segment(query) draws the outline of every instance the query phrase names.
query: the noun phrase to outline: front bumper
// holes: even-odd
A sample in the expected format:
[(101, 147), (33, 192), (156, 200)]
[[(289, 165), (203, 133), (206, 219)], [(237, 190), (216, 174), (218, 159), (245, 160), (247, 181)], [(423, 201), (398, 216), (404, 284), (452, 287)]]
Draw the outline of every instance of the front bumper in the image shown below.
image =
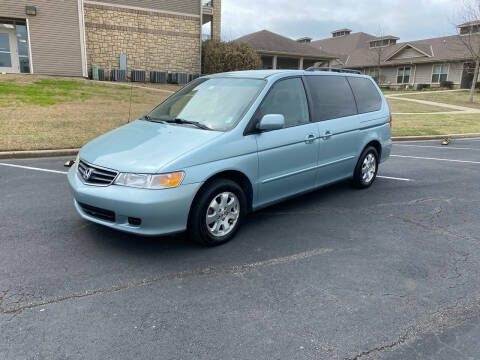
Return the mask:
[[(84, 184), (77, 176), (77, 167), (73, 165), (68, 174), (68, 179), (73, 196), (75, 206), (78, 212), (84, 219), (119, 230), (140, 235), (153, 236), (170, 234), (185, 231), (187, 227), (188, 217), (191, 205), (196, 194), (202, 184), (200, 183), (184, 185), (172, 189), (156, 190), (142, 189), (113, 185), (101, 187)], [(86, 213), (79, 203), (93, 207), (110, 211), (115, 213), (115, 221), (108, 221)], [(141, 225), (137, 226), (131, 225), (128, 221), (129, 217), (141, 219)]]

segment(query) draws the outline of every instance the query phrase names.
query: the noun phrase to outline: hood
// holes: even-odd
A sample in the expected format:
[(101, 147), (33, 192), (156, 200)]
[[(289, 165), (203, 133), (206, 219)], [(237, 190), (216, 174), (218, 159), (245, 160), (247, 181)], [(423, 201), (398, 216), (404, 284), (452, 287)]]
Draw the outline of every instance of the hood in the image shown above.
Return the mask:
[(156, 173), (163, 167), (182, 155), (193, 150), (223, 134), (223, 132), (198, 129), (189, 126), (157, 123), (139, 120), (116, 129), (97, 138), (85, 145), (80, 152), (80, 158), (92, 164), (122, 172), (145, 173)]

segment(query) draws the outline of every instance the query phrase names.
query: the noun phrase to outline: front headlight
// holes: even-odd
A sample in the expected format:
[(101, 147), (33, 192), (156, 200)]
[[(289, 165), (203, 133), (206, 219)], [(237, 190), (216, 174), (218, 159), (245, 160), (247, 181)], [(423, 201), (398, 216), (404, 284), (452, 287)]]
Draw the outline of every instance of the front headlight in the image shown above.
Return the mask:
[(113, 184), (117, 185), (132, 187), (151, 189), (164, 189), (177, 187), (182, 181), (184, 176), (184, 172), (173, 172), (175, 173), (161, 174), (142, 174), (124, 173), (120, 173)]

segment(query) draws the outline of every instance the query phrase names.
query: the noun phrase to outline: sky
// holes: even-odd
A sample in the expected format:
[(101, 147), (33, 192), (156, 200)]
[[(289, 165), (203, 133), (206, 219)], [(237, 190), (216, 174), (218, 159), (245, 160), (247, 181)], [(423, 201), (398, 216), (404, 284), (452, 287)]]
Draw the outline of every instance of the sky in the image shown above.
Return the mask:
[(228, 41), (253, 32), (266, 29), (294, 39), (306, 36), (316, 39), (331, 37), (331, 31), (342, 28), (348, 28), (356, 32), (364, 32), (376, 35), (392, 35), (400, 37), (400, 41), (405, 41), (452, 35), (456, 32), (454, 25), (459, 21), (458, 10), (462, 0), (331, 0), (222, 0), (222, 39)]

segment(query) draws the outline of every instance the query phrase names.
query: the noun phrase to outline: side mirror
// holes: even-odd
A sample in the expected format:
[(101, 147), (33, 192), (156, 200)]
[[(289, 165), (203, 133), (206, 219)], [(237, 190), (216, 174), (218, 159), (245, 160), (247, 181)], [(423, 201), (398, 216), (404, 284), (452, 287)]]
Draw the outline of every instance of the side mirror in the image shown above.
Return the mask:
[(281, 114), (268, 114), (263, 116), (263, 117), (260, 121), (257, 126), (257, 129), (261, 131), (267, 131), (276, 130), (284, 128), (285, 124), (285, 119), (283, 115)]

